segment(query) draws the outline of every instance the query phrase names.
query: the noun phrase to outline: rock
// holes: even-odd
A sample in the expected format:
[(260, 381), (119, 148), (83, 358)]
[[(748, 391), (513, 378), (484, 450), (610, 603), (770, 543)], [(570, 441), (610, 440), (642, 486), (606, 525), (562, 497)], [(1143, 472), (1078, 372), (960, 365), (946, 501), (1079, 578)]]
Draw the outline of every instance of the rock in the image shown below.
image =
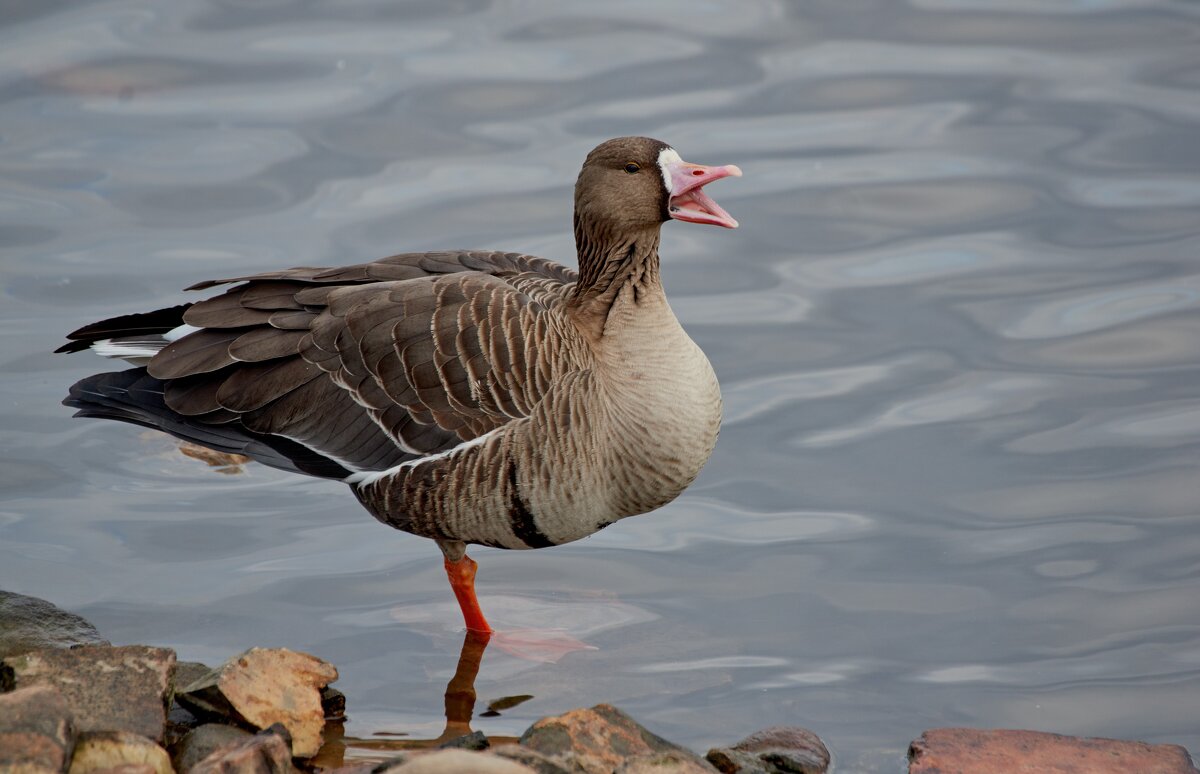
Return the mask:
[(711, 770), (703, 760), (689, 751), (653, 734), (618, 709), (605, 703), (588, 709), (576, 709), (559, 716), (542, 718), (533, 724), (520, 738), (520, 744), (549, 756), (555, 760), (586, 774), (609, 774), (631, 758), (663, 753), (677, 753), (686, 758), (693, 760), (705, 770)]
[(535, 774), (534, 770), (514, 761), (487, 753), (453, 749), (431, 751), (413, 756), (398, 766), (377, 767), (375, 771), (390, 774)]
[(175, 774), (170, 758), (164, 749), (147, 737), (125, 731), (94, 731), (81, 734), (74, 751), (69, 768), (69, 774), (91, 774), (119, 767), (140, 767), (156, 774)]
[(176, 666), (174, 685), (177, 692), (181, 692), (185, 690), (193, 683), (210, 673), (212, 668), (200, 662), (184, 661), (178, 661)]
[(162, 741), (175, 664), (175, 653), (170, 649), (141, 646), (116, 647), (88, 645), (65, 650), (43, 649), (5, 658), (0, 666), (0, 682), (18, 688), (36, 685), (51, 685), (58, 689), (67, 703), (78, 731), (126, 731), (146, 737), (158, 742)]
[[(174, 747), (191, 730), (204, 724), (204, 722), (187, 709), (181, 706), (177, 701), (173, 701), (168, 713), (164, 736), (164, 745), (170, 749)], [(180, 691), (210, 672), (211, 668), (200, 662), (177, 662), (174, 682), (175, 690)]]
[(537, 774), (575, 774), (580, 770), (576, 767), (568, 768), (547, 755), (516, 744), (508, 744), (490, 749), (491, 754), (521, 763), (526, 766)]
[(475, 731), (471, 733), (450, 739), (438, 745), (438, 749), (462, 749), (476, 751), (481, 751), (487, 749), (490, 745), (489, 741), (482, 731)]
[(28, 651), (49, 648), (65, 648), (82, 644), (108, 645), (94, 626), (80, 616), (64, 611), (45, 600), (0, 590), (0, 659)]
[(61, 694), (52, 686), (36, 685), (0, 694), (0, 771), (17, 771), (32, 774), (40, 772), (60, 772), (66, 769), (72, 751), (74, 731), (69, 706)]
[(822, 774), (829, 768), (830, 758), (828, 750), (816, 734), (804, 728), (779, 726), (765, 729), (754, 733), (729, 748), (716, 748), (709, 751), (705, 758), (723, 774)]
[(180, 704), (201, 718), (245, 724), (260, 730), (280, 722), (291, 734), (293, 755), (302, 758), (312, 757), (320, 749), (325, 716), (321, 703), (321, 689), (337, 678), (337, 671), (332, 665), (311, 655), (284, 649), (252, 648), (190, 684), (176, 697)]
[(280, 723), (256, 734), (222, 746), (195, 764), (187, 774), (296, 774), (297, 770), (293, 765), (288, 732)]
[(345, 720), (346, 699), (344, 694), (338, 690), (332, 687), (326, 686), (321, 691), (321, 703), (326, 721)]
[(689, 753), (685, 754), (674, 751), (645, 756), (639, 756), (628, 760), (616, 769), (614, 774), (711, 774), (717, 770), (697, 757)]
[(1176, 745), (1153, 745), (1141, 742), (1064, 736), (1040, 732), (1017, 730), (992, 730), (944, 728), (925, 731), (909, 748), (909, 774), (991, 774), (995, 772), (1034, 771), (1048, 774), (1078, 772), (1093, 774), (1197, 774), (1186, 749)]
[(250, 738), (253, 734), (236, 727), (217, 724), (205, 724), (192, 729), (171, 749), (171, 757), (174, 768), (180, 774), (186, 774), (199, 762), (218, 749)]

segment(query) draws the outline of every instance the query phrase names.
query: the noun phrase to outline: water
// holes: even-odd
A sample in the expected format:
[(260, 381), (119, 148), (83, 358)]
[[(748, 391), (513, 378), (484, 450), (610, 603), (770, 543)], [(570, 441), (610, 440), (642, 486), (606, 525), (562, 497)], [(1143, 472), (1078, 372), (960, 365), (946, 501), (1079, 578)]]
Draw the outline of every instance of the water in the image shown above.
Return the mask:
[(465, 246), (513, 249), (571, 261), (570, 190), (583, 154), (605, 137), (638, 132), (671, 141), (689, 161), (739, 164), (747, 175), (711, 189), (743, 226), (734, 232), (673, 223), (664, 229), (664, 278), (679, 315), (713, 362), (724, 387), (728, 415), (715, 456), (693, 488), (671, 506), (561, 549), (522, 553), (478, 550), (482, 601), (500, 627), (561, 625), (598, 648), (539, 665), (489, 650), (476, 684), (481, 701), (525, 693), (535, 698), (474, 725), (491, 735), (517, 734), (535, 717), (607, 700), (622, 706), (662, 735), (701, 749), (776, 722), (807, 725), (828, 741), (844, 771), (900, 771), (907, 741), (934, 725), (1019, 727), (1200, 746), (1200, 486), (1198, 482), (1200, 307), (1200, 6), (1149, 0), (595, 3), (507, 2), (101, 2), (61, 5), (9, 0), (0, 31), (0, 365), (0, 588), (47, 598), (92, 620), (113, 641), (171, 645), (185, 658), (216, 662), (251, 645), (288, 645), (335, 661), (350, 702), (349, 734), (435, 736), (462, 635), (434, 545), (375, 524), (341, 486), (256, 467), (224, 476), (131, 426), (71, 419), (58, 402), (71, 382), (106, 366), (93, 356), (51, 356), (66, 331), (101, 317), (178, 303), (194, 280), (292, 265), (349, 263), (403, 251)]

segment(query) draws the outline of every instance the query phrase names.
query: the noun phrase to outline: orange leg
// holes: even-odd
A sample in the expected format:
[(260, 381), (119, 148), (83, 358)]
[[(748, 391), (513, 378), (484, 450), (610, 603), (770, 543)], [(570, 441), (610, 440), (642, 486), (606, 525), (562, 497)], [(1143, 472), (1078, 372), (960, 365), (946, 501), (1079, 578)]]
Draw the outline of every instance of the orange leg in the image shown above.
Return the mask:
[(468, 631), (489, 634), (493, 631), (484, 617), (474, 590), (474, 582), (477, 566), (476, 562), (464, 554), (458, 561), (452, 561), (447, 557), (444, 564), (452, 588), (460, 606)]

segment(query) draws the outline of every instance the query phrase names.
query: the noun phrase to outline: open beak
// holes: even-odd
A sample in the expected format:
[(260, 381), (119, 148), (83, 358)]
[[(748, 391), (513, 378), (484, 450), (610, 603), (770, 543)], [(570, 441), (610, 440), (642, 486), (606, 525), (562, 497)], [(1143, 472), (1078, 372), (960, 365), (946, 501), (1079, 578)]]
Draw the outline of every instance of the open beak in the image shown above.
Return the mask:
[(671, 218), (688, 222), (717, 225), (727, 228), (737, 228), (739, 223), (702, 190), (706, 184), (725, 177), (741, 177), (742, 171), (735, 165), (711, 167), (678, 161), (668, 161), (663, 165), (670, 182), (669, 214)]

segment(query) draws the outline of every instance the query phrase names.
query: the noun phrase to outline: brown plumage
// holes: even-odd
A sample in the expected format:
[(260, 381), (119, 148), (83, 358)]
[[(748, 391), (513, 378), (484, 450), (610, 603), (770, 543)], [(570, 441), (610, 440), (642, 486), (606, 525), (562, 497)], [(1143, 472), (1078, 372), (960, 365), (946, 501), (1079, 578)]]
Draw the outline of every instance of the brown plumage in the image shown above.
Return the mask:
[[(720, 418), (720, 392), (710, 364), (672, 315), (659, 279), (659, 230), (669, 218), (733, 227), (737, 224), (701, 190), (706, 183), (741, 171), (686, 164), (666, 144), (646, 138), (618, 138), (598, 146), (586, 159), (576, 184), (574, 225), (580, 272), (537, 257), (513, 253), (474, 251), (411, 253), (341, 268), (297, 268), (197, 283), (191, 290), (233, 285), (223, 293), (187, 306), (96, 323), (73, 333), (61, 352), (92, 345), (107, 354), (146, 361), (143, 367), (90, 377), (76, 384), (65, 402), (86, 414), (148, 425), (220, 450), (242, 452), (276, 467), (345, 480), (372, 515), (393, 527), (439, 541), (470, 628), (487, 629), (469, 588), (474, 566), (463, 554), (467, 542), (509, 548), (538, 548), (578, 540), (619, 519), (658, 508), (678, 495), (695, 478), (715, 444)], [(179, 336), (181, 323), (196, 328)]]

